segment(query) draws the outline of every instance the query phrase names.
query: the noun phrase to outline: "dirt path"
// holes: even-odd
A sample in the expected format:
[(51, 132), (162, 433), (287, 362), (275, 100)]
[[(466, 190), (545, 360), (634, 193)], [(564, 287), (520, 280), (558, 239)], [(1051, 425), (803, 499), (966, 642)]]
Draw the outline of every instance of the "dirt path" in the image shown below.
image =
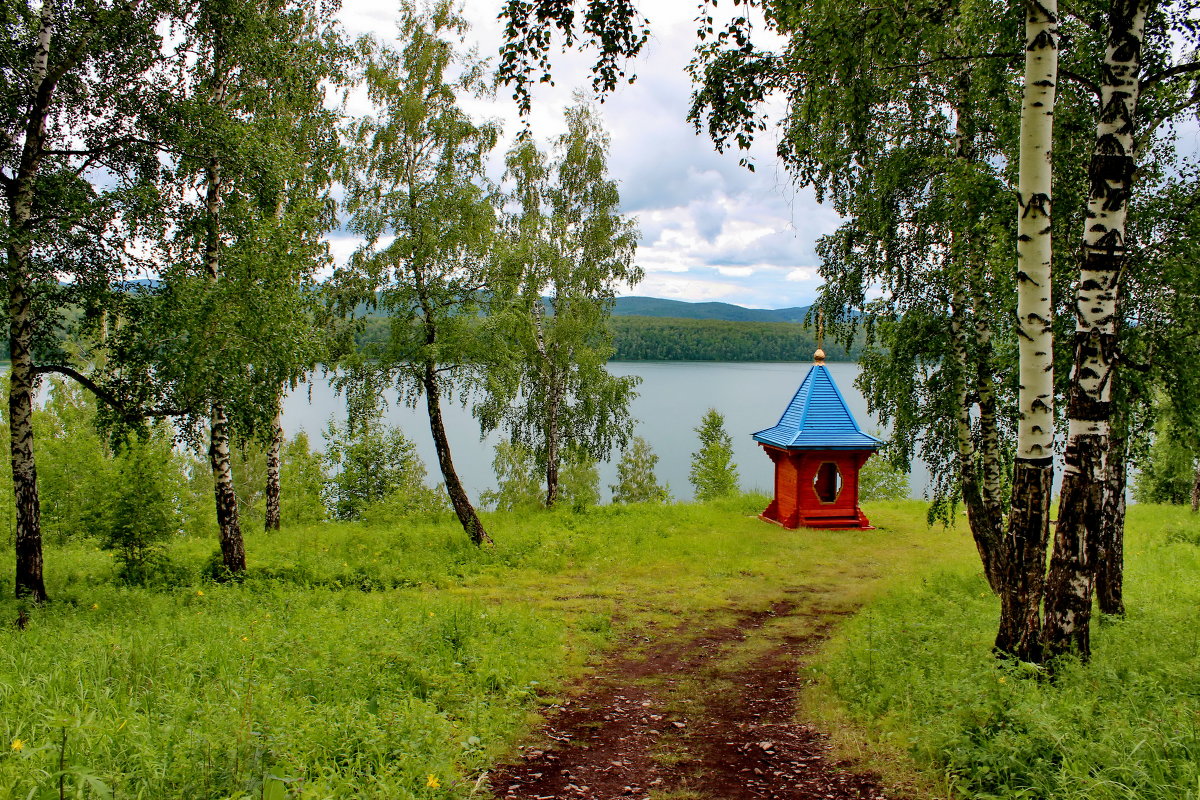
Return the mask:
[(645, 637), (603, 663), (590, 677), (582, 692), (551, 710), (537, 745), (526, 745), (520, 761), (500, 768), (488, 778), (496, 797), (535, 800), (826, 800), (889, 797), (876, 777), (830, 759), (825, 735), (793, 719), (801, 665), (826, 637), (841, 610), (820, 608), (820, 595), (796, 588), (764, 610), (743, 612), (731, 623), (689, 636), (685, 625), (656, 638)]

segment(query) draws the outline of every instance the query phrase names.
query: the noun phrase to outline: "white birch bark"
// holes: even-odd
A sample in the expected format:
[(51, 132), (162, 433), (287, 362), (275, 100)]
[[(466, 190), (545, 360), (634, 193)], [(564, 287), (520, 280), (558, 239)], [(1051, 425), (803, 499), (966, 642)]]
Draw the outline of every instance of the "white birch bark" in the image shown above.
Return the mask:
[(1048, 539), (1054, 444), (1051, 267), (1052, 166), (1051, 162), (1058, 51), (1057, 5), (1055, 0), (1026, 0), (1024, 81), (1019, 146), (1017, 274), (1017, 330), (1019, 345), (1019, 420), (1011, 506), (1004, 556), (1004, 589), (1001, 595), (1001, 618), (995, 645), (996, 652), (1031, 661), (1040, 659), (1040, 603), (1044, 586), (1046, 544)]
[(1019, 420), (1017, 450), (1017, 459), (1038, 460), (1052, 458), (1054, 441), (1051, 271), (1052, 251), (1051, 232), (1052, 186), (1051, 158), (1058, 55), (1057, 0), (1033, 0), (1027, 4), (1026, 27), (1026, 51), (1019, 148), (1017, 272), (1018, 276), (1017, 321), (1019, 344)]
[(1134, 170), (1134, 140), (1141, 66), (1140, 57), (1149, 0), (1112, 0), (1109, 13), (1107, 47), (1102, 71), (1101, 98), (1094, 150), (1089, 169), (1089, 193), (1075, 311), (1076, 321), (1068, 412), (1069, 423), (1060, 506), (1045, 600), (1044, 652), (1047, 659), (1071, 651), (1086, 660), (1090, 655), (1090, 622), (1097, 561), (1103, 548), (1112, 387), (1116, 366), (1119, 287), (1126, 260), (1126, 218)]

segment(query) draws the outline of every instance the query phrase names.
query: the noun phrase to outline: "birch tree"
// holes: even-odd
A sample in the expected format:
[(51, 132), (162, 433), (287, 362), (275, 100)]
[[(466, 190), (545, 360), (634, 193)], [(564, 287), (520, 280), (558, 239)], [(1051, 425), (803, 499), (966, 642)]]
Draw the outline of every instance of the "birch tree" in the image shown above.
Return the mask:
[(1109, 39), (1101, 72), (1100, 110), (1096, 133), (1096, 145), (1089, 174), (1091, 188), (1083, 237), (1082, 259), (1075, 301), (1074, 353), (1067, 412), (1069, 417), (1060, 505), (1046, 595), (1044, 641), (1047, 657), (1073, 650), (1085, 658), (1090, 654), (1089, 625), (1099, 537), (1104, 518), (1113, 380), (1117, 357), (1118, 288), (1126, 257), (1126, 219), (1134, 170), (1134, 127), (1140, 87), (1141, 53), (1149, 0), (1119, 0), (1112, 4), (1108, 23)]
[(493, 200), (486, 176), (486, 159), (498, 137), (496, 125), (475, 123), (458, 104), (458, 94), (483, 92), (481, 65), (456, 49), (454, 42), (465, 31), (465, 22), (453, 12), (450, 2), (442, 0), (422, 11), (408, 4), (402, 6), (398, 50), (367, 39), (361, 42), (369, 98), (377, 110), (352, 125), (346, 205), (351, 215), (351, 228), (367, 242), (337, 279), (360, 299), (379, 305), (390, 317), (390, 339), (380, 346), (367, 349), (346, 376), (351, 382), (370, 372), (381, 382), (394, 384), (410, 403), (423, 396), (440, 469), (453, 509), (471, 541), (478, 544), (491, 541), (456, 471), (442, 415), (442, 403), (454, 390), (468, 385), (482, 356), (476, 349), (475, 325), (495, 223)]
[(618, 188), (606, 175), (608, 141), (593, 110), (581, 102), (567, 111), (567, 132), (556, 141), (554, 159), (549, 162), (529, 137), (522, 138), (508, 155), (508, 175), (514, 186), (514, 208), (505, 223), (507, 247), (491, 286), (498, 333), (514, 344), (510, 358), (494, 360), (486, 380), (489, 396), (475, 408), (485, 431), (504, 426), (514, 444), (530, 449), (544, 476), (546, 507), (553, 507), (558, 499), (560, 465), (568, 448), (580, 449), (593, 459), (607, 459), (613, 445), (624, 446), (630, 426), (628, 408), (636, 378), (611, 376), (604, 367), (614, 350), (607, 322), (617, 289), (638, 283), (643, 273), (633, 262), (637, 237), (636, 226), (620, 214)]
[[(103, 297), (111, 283), (138, 265), (127, 242), (142, 228), (138, 220), (151, 205), (157, 170), (154, 149), (146, 144), (145, 123), (155, 96), (160, 40), (156, 29), (163, 13), (156, 3), (117, 2), (42, 3), (9, 3), (4, 5), (0, 91), (4, 100), (0, 114), (0, 190), (3, 194), (3, 318), (7, 328), (11, 362), (7, 420), (15, 502), (16, 595), (46, 601), (32, 410), (39, 375), (56, 371), (95, 386), (56, 346), (60, 309)], [(103, 173), (105, 189), (94, 182)]]
[(231, 575), (245, 570), (246, 560), (230, 451), (234, 437), (260, 437), (269, 427), (281, 387), (295, 384), (313, 365), (318, 353), (313, 276), (328, 257), (321, 236), (333, 224), (332, 209), (324, 194), (338, 145), (321, 83), (332, 75), (331, 59), (336, 51), (328, 11), (303, 3), (213, 0), (194, 6), (178, 21), (181, 33), (170, 112), (164, 116), (156, 135), (171, 169), (173, 235), (162, 244), (161, 286), (144, 303), (138, 319), (112, 338), (113, 356), (105, 381), (114, 388), (151, 393), (178, 409), (184, 430), (194, 445), (205, 447), (212, 475), (222, 562)]
[(1052, 156), (1054, 109), (1058, 69), (1058, 14), (1055, 0), (1025, 4), (1025, 62), (1018, 147), (1017, 294), (1018, 380), (1018, 424), (1011, 507), (1006, 542), (1009, 591), (1003, 594), (996, 650), (1027, 660), (1038, 659), (1040, 624), (1040, 603), (1043, 590), (1053, 474), (1054, 437), (1055, 433), (1052, 322)]

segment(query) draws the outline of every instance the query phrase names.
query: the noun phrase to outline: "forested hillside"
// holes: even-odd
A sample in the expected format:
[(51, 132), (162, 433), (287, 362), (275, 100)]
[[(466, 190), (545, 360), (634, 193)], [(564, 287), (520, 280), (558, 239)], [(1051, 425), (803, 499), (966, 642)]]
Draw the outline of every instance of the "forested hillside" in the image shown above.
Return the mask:
[[(816, 347), (815, 331), (810, 327), (784, 322), (737, 322), (722, 320), (614, 316), (609, 323), (614, 335), (615, 353), (614, 360), (623, 361), (656, 360), (739, 361), (802, 361), (810, 359)], [(825, 348), (829, 360), (856, 360), (860, 346), (848, 349), (827, 341)]]
[(723, 302), (691, 302), (643, 296), (616, 297), (612, 311), (613, 316), (659, 317), (752, 322), (783, 322), (800, 323), (804, 322), (810, 306), (775, 309), (764, 309), (750, 308)]
[[(751, 322), (710, 319), (667, 318), (638, 316), (613, 316), (607, 321), (614, 338), (615, 353), (611, 360), (620, 361), (675, 360), (698, 361), (805, 361), (810, 359), (817, 346), (814, 330), (810, 327), (788, 322)], [(382, 317), (368, 317), (358, 337), (359, 347), (382, 343), (389, 335), (389, 321)], [(860, 342), (849, 348), (826, 340), (824, 348), (831, 361), (856, 361), (862, 348)]]

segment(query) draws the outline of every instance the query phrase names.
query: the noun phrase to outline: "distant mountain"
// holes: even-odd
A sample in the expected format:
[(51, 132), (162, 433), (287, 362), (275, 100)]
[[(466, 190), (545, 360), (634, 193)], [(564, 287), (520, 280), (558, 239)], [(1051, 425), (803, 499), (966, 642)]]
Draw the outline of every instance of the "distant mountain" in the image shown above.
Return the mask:
[(735, 321), (752, 322), (781, 322), (802, 323), (810, 307), (795, 307), (773, 310), (748, 308), (721, 302), (687, 302), (667, 299), (637, 296), (617, 297), (612, 315)]

